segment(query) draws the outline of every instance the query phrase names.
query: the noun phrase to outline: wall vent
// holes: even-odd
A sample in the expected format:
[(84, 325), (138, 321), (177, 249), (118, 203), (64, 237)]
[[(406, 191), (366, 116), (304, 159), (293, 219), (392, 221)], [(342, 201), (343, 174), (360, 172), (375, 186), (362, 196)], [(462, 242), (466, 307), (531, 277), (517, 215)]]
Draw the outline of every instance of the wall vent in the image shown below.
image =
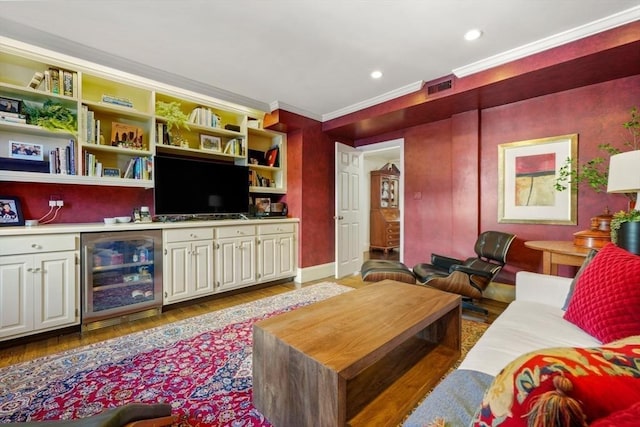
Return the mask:
[(452, 88), (452, 81), (451, 79), (449, 80), (443, 81), (433, 85), (427, 87), (427, 93), (430, 95), (446, 90), (448, 90)]

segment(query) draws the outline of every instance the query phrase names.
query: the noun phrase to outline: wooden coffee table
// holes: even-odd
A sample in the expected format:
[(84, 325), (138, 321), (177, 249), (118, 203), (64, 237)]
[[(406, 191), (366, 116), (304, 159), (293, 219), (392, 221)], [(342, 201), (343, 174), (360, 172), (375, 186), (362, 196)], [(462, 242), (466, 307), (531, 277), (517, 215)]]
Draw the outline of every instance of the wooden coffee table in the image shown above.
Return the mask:
[(385, 280), (256, 323), (253, 329), (253, 403), (276, 427), (329, 426), (396, 426), (404, 417), (442, 377), (460, 356), (461, 326), (460, 297), (423, 286)]

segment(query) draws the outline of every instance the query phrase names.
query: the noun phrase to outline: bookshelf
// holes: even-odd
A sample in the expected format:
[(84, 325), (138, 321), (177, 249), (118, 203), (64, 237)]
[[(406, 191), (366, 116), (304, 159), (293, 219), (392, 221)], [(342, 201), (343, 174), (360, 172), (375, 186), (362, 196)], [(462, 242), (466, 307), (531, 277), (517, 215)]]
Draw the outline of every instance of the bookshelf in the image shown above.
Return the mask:
[[(42, 106), (47, 101), (63, 107), (73, 115), (77, 124), (70, 131), (52, 130), (33, 124), (28, 117), (24, 123), (0, 119), (0, 181), (10, 181), (153, 188), (153, 156), (158, 153), (180, 156), (207, 158), (239, 165), (248, 165), (252, 175), (261, 179), (249, 187), (252, 194), (286, 194), (286, 135), (248, 126), (249, 118), (261, 120), (264, 112), (218, 100), (211, 97), (136, 76), (8, 39), (0, 37), (0, 97)], [(179, 103), (181, 110), (190, 117), (189, 130), (181, 130), (182, 141), (178, 143), (165, 139), (166, 119), (155, 113), (157, 101)], [(8, 148), (9, 141), (18, 141), (42, 146), (45, 158), (39, 163), (23, 160), (18, 168)], [(66, 173), (48, 173), (42, 169), (49, 163), (52, 150), (73, 150), (66, 155), (75, 159), (73, 169), (69, 163)], [(277, 164), (251, 164), (249, 153), (265, 153), (274, 147), (278, 150)], [(50, 70), (58, 70), (58, 94), (52, 90)], [(120, 130), (123, 125), (131, 130), (124, 142)], [(140, 163), (136, 173), (125, 174), (134, 162)], [(37, 85), (31, 80), (39, 74), (49, 74)], [(135, 145), (129, 135), (135, 135)]]
[[(286, 139), (285, 135), (277, 132), (254, 128), (248, 128), (248, 164), (250, 172), (249, 182), (250, 182), (249, 193), (266, 194), (286, 194)], [(273, 153), (273, 157), (269, 158), (270, 152)]]

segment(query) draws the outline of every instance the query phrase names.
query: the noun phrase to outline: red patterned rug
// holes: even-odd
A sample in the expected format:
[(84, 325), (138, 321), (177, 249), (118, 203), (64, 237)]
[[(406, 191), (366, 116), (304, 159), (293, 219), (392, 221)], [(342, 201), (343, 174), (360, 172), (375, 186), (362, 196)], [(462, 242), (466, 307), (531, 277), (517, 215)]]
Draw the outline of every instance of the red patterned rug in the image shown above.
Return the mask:
[(5, 368), (0, 370), (0, 423), (81, 418), (97, 414), (105, 409), (133, 402), (157, 403), (166, 402), (171, 404), (181, 426), (210, 426), (253, 427), (270, 425), (263, 415), (254, 408), (252, 402), (252, 327), (255, 322), (350, 290), (351, 288), (331, 283), (322, 283), (149, 330)]

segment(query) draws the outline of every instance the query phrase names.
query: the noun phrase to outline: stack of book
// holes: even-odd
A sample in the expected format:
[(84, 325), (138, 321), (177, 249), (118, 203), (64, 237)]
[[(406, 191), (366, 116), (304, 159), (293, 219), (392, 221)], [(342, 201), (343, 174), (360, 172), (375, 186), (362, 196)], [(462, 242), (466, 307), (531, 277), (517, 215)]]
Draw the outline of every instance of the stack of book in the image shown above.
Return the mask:
[(26, 115), (18, 113), (6, 112), (0, 112), (0, 121), (5, 122), (15, 123), (26, 124)]
[(122, 97), (118, 97), (116, 96), (103, 94), (101, 98), (101, 102), (124, 107), (133, 108), (133, 103), (130, 99)]
[(207, 108), (203, 107), (196, 107), (191, 113), (189, 117), (189, 122), (197, 125), (210, 127), (217, 128), (221, 127), (221, 120), (219, 116)]
[(53, 94), (57, 94), (75, 98), (78, 93), (78, 76), (76, 72), (71, 71), (58, 68), (51, 67), (43, 72), (36, 72), (33, 77), (28, 86), (34, 89), (38, 89), (43, 85), (45, 86), (40, 89)]
[(76, 151), (75, 142), (72, 138), (66, 147), (57, 147), (49, 152), (49, 170), (51, 174), (73, 175), (77, 175), (76, 164)]

